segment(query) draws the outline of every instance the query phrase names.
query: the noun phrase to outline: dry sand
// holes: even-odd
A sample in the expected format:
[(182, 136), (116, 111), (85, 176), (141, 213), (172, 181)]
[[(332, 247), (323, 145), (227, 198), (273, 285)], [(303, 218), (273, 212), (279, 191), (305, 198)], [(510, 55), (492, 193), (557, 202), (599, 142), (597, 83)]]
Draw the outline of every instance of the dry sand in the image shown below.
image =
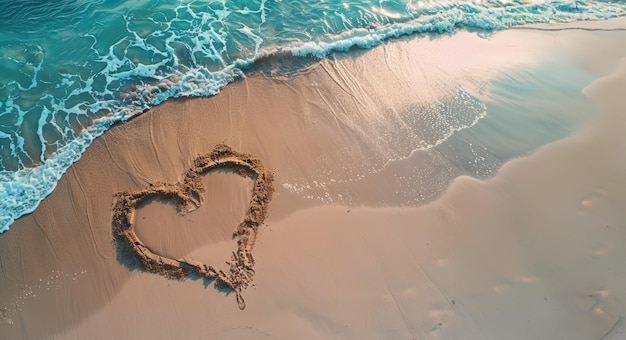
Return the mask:
[[(626, 337), (626, 270), (623, 265), (626, 236), (626, 103), (621, 92), (626, 88), (626, 55), (626, 31), (549, 31), (530, 29), (497, 33), (486, 40), (468, 32), (430, 40), (424, 37), (392, 42), (352, 58), (328, 59), (294, 76), (277, 79), (257, 75), (231, 85), (215, 98), (172, 100), (123, 125), (117, 126), (97, 140), (61, 180), (57, 188), (33, 214), (21, 218), (0, 239), (0, 333), (4, 339), (37, 338), (83, 339), (138, 338), (253, 338), (544, 339), (618, 339)], [(130, 254), (119, 252), (112, 240), (112, 204), (116, 192), (140, 190), (156, 182), (178, 184), (196, 156), (208, 153), (219, 142), (257, 156), (275, 176), (276, 193), (253, 250), (256, 258), (254, 285), (244, 292), (248, 308), (239, 311), (234, 297), (199, 280), (177, 281), (146, 272)], [(592, 121), (571, 137), (549, 144), (529, 156), (510, 161), (489, 181), (455, 176), (430, 190), (431, 203), (401, 208), (395, 200), (394, 174), (382, 170), (419, 153), (426, 159), (445, 159), (447, 155), (423, 145), (401, 113), (410, 106), (454, 96), (460, 87), (488, 101), (492, 80), (503, 74), (566, 60), (601, 78), (585, 89), (600, 109)], [(147, 245), (173, 256), (203, 258), (224, 241), (225, 227), (246, 210), (245, 181), (225, 190), (234, 180), (227, 174), (208, 174), (204, 180), (227, 199), (191, 213), (174, 225), (161, 224), (152, 235), (140, 217), (136, 226)], [(139, 210), (152, 221), (174, 220), (173, 207), (160, 208), (156, 201)], [(624, 19), (610, 23), (625, 28)], [(216, 233), (196, 231), (216, 227)], [(428, 174), (436, 181), (438, 168)], [(159, 241), (156, 231), (168, 239)]]

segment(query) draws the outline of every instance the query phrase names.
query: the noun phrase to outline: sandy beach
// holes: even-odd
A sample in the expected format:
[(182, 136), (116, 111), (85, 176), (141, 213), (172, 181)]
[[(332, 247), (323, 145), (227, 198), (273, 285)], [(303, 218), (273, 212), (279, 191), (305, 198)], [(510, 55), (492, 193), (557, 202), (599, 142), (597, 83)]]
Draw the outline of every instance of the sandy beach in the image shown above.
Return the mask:
[[(626, 19), (604, 21), (528, 27), (483, 35), (471, 32), (435, 36), (419, 35), (391, 41), (373, 49), (335, 55), (292, 74), (277, 76), (270, 61), (266, 68), (230, 85), (215, 97), (171, 100), (105, 132), (65, 174), (52, 194), (31, 214), (18, 219), (0, 241), (0, 339), (169, 339), (177, 337), (197, 339), (626, 339), (626, 269), (622, 263), (626, 252), (626, 104), (622, 93), (626, 83)], [(233, 292), (216, 288), (214, 282), (193, 276), (179, 282), (147, 271), (131, 252), (120, 250), (113, 236), (113, 206), (116, 193), (182, 182), (195, 157), (211, 152), (218, 143), (258, 158), (273, 176), (275, 190), (253, 245), (254, 275), (249, 287), (241, 292), (247, 304), (242, 311)], [(169, 258), (189, 257), (225, 271), (238, 244), (231, 236), (247, 212), (255, 181), (228, 170), (203, 172), (203, 204), (196, 210), (180, 216), (172, 200), (154, 200), (136, 208), (136, 233), (150, 250)]]

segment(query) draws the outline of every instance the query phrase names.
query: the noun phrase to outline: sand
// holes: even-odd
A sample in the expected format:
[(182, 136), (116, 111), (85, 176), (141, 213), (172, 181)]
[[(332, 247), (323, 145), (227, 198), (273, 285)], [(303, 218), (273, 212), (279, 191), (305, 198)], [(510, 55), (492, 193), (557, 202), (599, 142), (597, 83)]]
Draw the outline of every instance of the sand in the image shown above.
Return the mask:
[[(181, 182), (173, 184), (163, 183), (155, 183), (146, 188), (135, 191), (124, 191), (116, 194), (113, 210), (112, 226), (118, 252), (131, 254), (141, 262), (141, 268), (168, 278), (181, 280), (191, 275), (195, 274), (211, 281), (215, 280), (215, 286), (235, 292), (239, 309), (245, 309), (245, 301), (241, 295), (251, 282), (254, 275), (254, 262), (252, 251), (258, 232), (258, 227), (264, 223), (267, 213), (268, 205), (274, 192), (273, 181), (273, 174), (265, 169), (260, 160), (251, 155), (238, 153), (226, 145), (220, 144), (209, 154), (198, 156), (193, 160), (191, 168), (186, 171)], [(175, 258), (149, 248), (136, 233), (137, 218), (137, 209), (151, 203), (151, 199), (158, 198), (167, 202), (175, 203), (179, 215), (183, 216), (196, 210), (204, 203), (206, 189), (202, 179), (203, 175), (220, 169), (233, 171), (241, 177), (254, 179), (253, 189), (247, 210), (238, 226), (233, 230), (232, 237), (236, 240), (237, 246), (232, 252), (227, 272), (193, 258), (187, 257)], [(151, 223), (142, 219), (141, 223)], [(153, 213), (158, 216), (159, 212)]]
[[(297, 338), (590, 339), (618, 339), (626, 336), (626, 272), (623, 268), (626, 234), (626, 119), (621, 89), (626, 88), (625, 31), (577, 30), (545, 31), (541, 27), (496, 33), (487, 39), (466, 32), (451, 36), (402, 39), (359, 54), (355, 59), (343, 54), (285, 78), (257, 74), (227, 87), (217, 97), (172, 100), (106, 133), (72, 166), (52, 193), (33, 214), (21, 218), (0, 239), (0, 334), (7, 338), (107, 339), (112, 338)], [(139, 191), (159, 183), (182, 183), (195, 158), (210, 152), (220, 143), (256, 157), (274, 174), (275, 193), (254, 245), (254, 276), (245, 292), (246, 308), (240, 311), (235, 295), (195, 278), (181, 281), (148, 272), (131, 253), (119, 251), (113, 237), (115, 193)], [(596, 104), (574, 124), (576, 130), (531, 151), (501, 138), (493, 171), (473, 179), (460, 150), (469, 140), (443, 142), (446, 133), (469, 137), (489, 121), (471, 98), (497, 103), (497, 80), (547, 65), (571, 64), (594, 80), (584, 91)], [(196, 231), (210, 229), (213, 221), (193, 217), (193, 212), (180, 217), (180, 224), (154, 228), (168, 237), (161, 245), (168, 258), (202, 258), (219, 244), (230, 243), (223, 226), (214, 234)], [(206, 217), (229, 213), (226, 225), (246, 213), (246, 190), (254, 190), (248, 181), (227, 189), (233, 176), (208, 173), (207, 180), (228, 198), (216, 205), (206, 204)], [(476, 108), (465, 124), (451, 124), (435, 111), (426, 117), (442, 130), (408, 119), (406, 112), (435, 101), (454, 107), (458, 103), (448, 98), (462, 98), (461, 108)], [(172, 206), (148, 201), (150, 222), (175, 218)], [(572, 111), (590, 109), (573, 99), (556, 105)], [(138, 233), (150, 234), (150, 224), (136, 218)], [(158, 249), (158, 238), (141, 237), (148, 249)], [(608, 23), (585, 23), (584, 27), (602, 27)], [(614, 20), (609, 25), (625, 27), (624, 20)], [(540, 132), (522, 130), (532, 138)], [(560, 87), (549, 95), (558, 99)], [(565, 73), (559, 82), (571, 82)]]

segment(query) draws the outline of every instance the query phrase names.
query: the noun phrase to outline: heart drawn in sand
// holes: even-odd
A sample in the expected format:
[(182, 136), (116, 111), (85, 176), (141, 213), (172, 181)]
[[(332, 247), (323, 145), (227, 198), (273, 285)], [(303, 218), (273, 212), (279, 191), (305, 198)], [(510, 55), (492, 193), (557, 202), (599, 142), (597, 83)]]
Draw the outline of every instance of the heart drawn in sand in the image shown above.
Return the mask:
[[(240, 293), (251, 283), (254, 273), (254, 260), (251, 253), (259, 227), (264, 221), (267, 214), (267, 207), (274, 191), (272, 173), (265, 169), (259, 159), (251, 155), (234, 151), (226, 145), (219, 144), (211, 153), (197, 157), (185, 174), (183, 181), (175, 184), (155, 183), (144, 189), (116, 193), (113, 208), (112, 228), (118, 242), (125, 242), (147, 271), (159, 274), (171, 279), (182, 279), (193, 273), (215, 280), (216, 285), (234, 290), (240, 310), (245, 308), (245, 302)], [(230, 262), (225, 263), (230, 266), (227, 272), (187, 257), (176, 259), (168, 258), (154, 253), (140, 240), (135, 231), (135, 216), (138, 205), (153, 197), (159, 197), (176, 203), (179, 214), (185, 214), (195, 210), (203, 204), (206, 189), (201, 179), (202, 175), (214, 169), (228, 169), (243, 177), (248, 177), (254, 179), (254, 186), (249, 207), (241, 222), (234, 230), (233, 237), (237, 243), (237, 249), (232, 254)]]

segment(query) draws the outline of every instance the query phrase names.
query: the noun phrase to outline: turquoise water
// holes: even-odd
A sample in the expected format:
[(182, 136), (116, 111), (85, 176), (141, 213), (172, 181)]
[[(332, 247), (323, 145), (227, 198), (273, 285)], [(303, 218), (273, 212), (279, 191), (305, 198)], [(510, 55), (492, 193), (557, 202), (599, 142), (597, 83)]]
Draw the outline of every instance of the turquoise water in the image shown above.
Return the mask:
[(227, 84), (244, 75), (251, 66), (284, 54), (300, 57), (322, 58), (332, 51), (348, 51), (351, 47), (370, 48), (390, 38), (424, 32), (447, 33), (463, 28), (497, 30), (525, 24), (605, 19), (626, 14), (626, 3), (619, 1), (544, 1), (540, 0), (422, 1), (346, 1), (269, 0), (249, 1), (111, 1), (63, 0), (55, 2), (18, 0), (0, 4), (0, 232), (6, 231), (16, 218), (34, 210), (42, 199), (52, 191), (60, 177), (95, 139), (113, 125), (173, 97), (215, 95)]

